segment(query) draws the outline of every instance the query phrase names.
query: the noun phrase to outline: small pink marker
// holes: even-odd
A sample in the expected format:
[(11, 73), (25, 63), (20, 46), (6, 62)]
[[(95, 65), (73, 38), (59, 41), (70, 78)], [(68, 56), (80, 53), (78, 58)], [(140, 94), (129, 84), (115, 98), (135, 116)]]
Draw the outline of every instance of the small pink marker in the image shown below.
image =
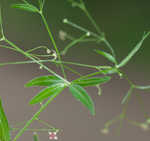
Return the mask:
[(57, 133), (58, 132), (49, 132), (49, 139), (52, 140), (58, 140)]

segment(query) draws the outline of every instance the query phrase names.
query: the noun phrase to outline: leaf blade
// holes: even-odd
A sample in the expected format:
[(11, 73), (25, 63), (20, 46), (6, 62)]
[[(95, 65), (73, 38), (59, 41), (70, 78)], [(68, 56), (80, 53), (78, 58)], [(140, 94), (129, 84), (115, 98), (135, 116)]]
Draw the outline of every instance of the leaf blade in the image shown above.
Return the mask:
[(128, 57), (126, 57), (122, 60), (118, 66), (118, 68), (122, 67), (128, 63), (128, 62), (135, 54), (141, 47), (144, 41), (150, 34), (150, 33), (149, 31), (146, 35), (145, 33), (141, 40), (133, 49), (127, 56)]
[(37, 9), (34, 5), (26, 3), (25, 4), (19, 3), (21, 4), (14, 4), (10, 7), (20, 9), (26, 11), (35, 13), (39, 12), (38, 7)]
[(25, 87), (40, 86), (49, 86), (56, 83), (61, 83), (62, 82), (63, 84), (63, 81), (57, 77), (55, 76), (47, 75), (49, 76), (44, 76), (36, 77), (25, 84)]
[(106, 52), (96, 49), (95, 48), (95, 52), (103, 56), (113, 63), (115, 63), (116, 65), (117, 62), (115, 58), (110, 54)]
[(52, 96), (55, 95), (59, 94), (65, 87), (65, 84), (61, 83), (60, 84), (58, 83), (59, 84), (54, 84), (49, 87), (46, 88), (41, 91), (35, 96), (30, 100), (29, 104), (33, 105), (41, 102), (47, 98)]
[(73, 83), (77, 84), (83, 87), (90, 86), (94, 86), (100, 84), (106, 83), (112, 78), (109, 76), (106, 76), (102, 77), (95, 77), (83, 79), (78, 79), (73, 81)]
[(95, 111), (94, 104), (91, 98), (84, 89), (80, 86), (76, 84), (71, 84), (69, 88), (70, 91), (75, 98), (76, 99), (78, 100), (89, 109), (92, 115), (95, 115)]

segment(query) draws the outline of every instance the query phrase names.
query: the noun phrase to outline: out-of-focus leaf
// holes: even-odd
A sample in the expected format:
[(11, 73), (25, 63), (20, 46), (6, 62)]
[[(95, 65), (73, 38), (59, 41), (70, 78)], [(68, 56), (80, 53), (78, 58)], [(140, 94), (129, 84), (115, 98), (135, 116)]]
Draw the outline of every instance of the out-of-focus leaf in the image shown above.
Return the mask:
[(63, 84), (63, 80), (59, 79), (58, 77), (49, 75), (50, 76), (43, 76), (37, 77), (31, 80), (27, 83), (26, 82), (25, 87), (40, 86), (49, 86), (53, 84), (60, 83), (62, 82)]
[(96, 49), (95, 52), (103, 56), (109, 60), (110, 61), (114, 63), (117, 63), (116, 59), (110, 54), (106, 52), (99, 50)]
[(94, 104), (91, 98), (87, 93), (81, 86), (76, 84), (73, 84), (69, 86), (69, 89), (72, 94), (75, 98), (76, 99), (78, 100), (87, 107), (90, 111), (92, 115), (95, 115), (95, 109)]
[(63, 83), (57, 83), (55, 84), (54, 84), (46, 88), (41, 91), (35, 96), (33, 97), (29, 103), (32, 104), (36, 104), (41, 102), (47, 98), (52, 96), (55, 95), (59, 94), (65, 87), (65, 84)]
[(2, 104), (1, 97), (0, 99), (0, 141), (10, 141), (10, 130), (6, 115), (5, 115)]
[(128, 56), (124, 58), (118, 66), (118, 68), (122, 67), (128, 63), (128, 62), (135, 54), (141, 47), (144, 41), (150, 34), (150, 32), (149, 32), (145, 34), (144, 35), (141, 40), (134, 48), (128, 55)]
[(112, 78), (109, 76), (105, 76), (103, 77), (95, 77), (83, 79), (78, 79), (73, 81), (74, 84), (77, 84), (84, 87), (87, 86), (94, 86), (98, 84), (108, 83), (107, 82)]
[(137, 89), (144, 90), (150, 90), (150, 85), (146, 86), (136, 86)]
[(38, 7), (37, 9), (34, 5), (27, 3), (23, 4), (13, 4), (12, 7), (15, 8), (19, 9), (30, 12), (35, 12), (33, 13), (39, 12)]

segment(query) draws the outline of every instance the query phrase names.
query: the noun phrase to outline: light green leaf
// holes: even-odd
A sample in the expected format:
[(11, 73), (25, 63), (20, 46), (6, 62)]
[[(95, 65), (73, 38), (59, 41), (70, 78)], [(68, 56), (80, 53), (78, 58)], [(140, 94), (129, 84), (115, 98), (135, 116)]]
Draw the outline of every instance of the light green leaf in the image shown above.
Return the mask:
[(41, 102), (47, 98), (58, 94), (65, 88), (65, 84), (63, 83), (58, 83), (54, 84), (44, 89), (35, 96), (33, 97), (29, 103), (32, 104), (36, 104)]
[(63, 80), (59, 79), (58, 77), (49, 75), (50, 76), (43, 76), (37, 77), (31, 80), (27, 83), (26, 82), (25, 87), (40, 86), (49, 86), (53, 84), (60, 83), (62, 82), (63, 84)]
[(121, 103), (122, 104), (123, 104), (127, 103), (129, 99), (131, 96), (133, 90), (133, 86), (132, 88), (131, 86), (127, 93), (124, 97)]
[(73, 85), (70, 85), (69, 89), (73, 96), (83, 104), (89, 109), (92, 115), (95, 115), (95, 109), (94, 104), (91, 98), (84, 89), (80, 86), (76, 84), (71, 84)]
[(144, 41), (150, 34), (150, 32), (149, 32), (145, 34), (144, 35), (141, 40), (134, 48), (128, 55), (128, 56), (124, 58), (118, 66), (118, 68), (125, 66), (128, 62), (135, 54), (141, 47)]
[(116, 59), (110, 54), (106, 52), (99, 50), (96, 49), (95, 52), (103, 56), (113, 63), (117, 63)]
[(5, 115), (2, 104), (1, 97), (0, 99), (0, 141), (10, 141), (10, 130), (6, 115)]
[(136, 86), (137, 89), (144, 90), (150, 90), (150, 85), (146, 86)]
[(90, 86), (94, 86), (100, 84), (106, 83), (112, 78), (109, 76), (106, 76), (102, 77), (95, 77), (83, 79), (78, 79), (73, 81), (74, 84), (77, 84), (83, 87)]
[(13, 4), (12, 6), (13, 8), (17, 8), (23, 10), (30, 12), (35, 12), (33, 13), (39, 12), (38, 7), (37, 9), (34, 5), (26, 3), (24, 4)]

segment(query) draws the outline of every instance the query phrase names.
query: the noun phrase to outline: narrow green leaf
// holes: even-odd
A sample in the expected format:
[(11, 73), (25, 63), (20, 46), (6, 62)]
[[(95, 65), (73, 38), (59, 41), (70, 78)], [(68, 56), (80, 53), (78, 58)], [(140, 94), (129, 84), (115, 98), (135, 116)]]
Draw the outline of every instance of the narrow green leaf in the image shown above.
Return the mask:
[(26, 3), (24, 4), (13, 4), (12, 7), (15, 8), (23, 10), (30, 12), (35, 12), (33, 13), (39, 12), (38, 7), (37, 9), (34, 5)]
[(73, 85), (70, 85), (69, 89), (73, 96), (83, 104), (89, 109), (92, 115), (95, 115), (95, 111), (94, 104), (91, 98), (87, 93), (81, 86), (76, 84), (71, 84)]
[(150, 85), (146, 86), (136, 86), (137, 89), (144, 90), (150, 90)]
[(10, 141), (10, 129), (8, 123), (7, 118), (4, 112), (1, 99), (0, 97), (0, 141)]
[(62, 81), (62, 83), (64, 82), (60, 79), (58, 77), (49, 75), (50, 76), (43, 76), (37, 77), (29, 81), (29, 82), (25, 84), (25, 87), (40, 86), (49, 86), (56, 83), (61, 83)]
[(104, 75), (109, 74), (119, 73), (119, 71), (115, 68), (107, 68), (109, 69), (105, 69), (101, 70), (101, 73), (106, 74)]
[(63, 83), (58, 83), (51, 85), (51, 86), (46, 88), (41, 91), (35, 96), (33, 97), (29, 103), (32, 104), (36, 104), (41, 102), (47, 98), (52, 96), (55, 95), (59, 94), (65, 87), (65, 84)]
[(90, 86), (94, 86), (100, 84), (106, 83), (112, 78), (109, 76), (106, 76), (102, 77), (95, 77), (83, 79), (78, 79), (73, 81), (74, 84), (77, 84), (83, 87)]
[(106, 52), (95, 49), (95, 52), (103, 56), (113, 63), (117, 63), (116, 59), (110, 54)]
[(122, 104), (123, 104), (127, 103), (129, 99), (131, 96), (133, 90), (133, 86), (132, 88), (131, 86), (127, 93), (124, 97), (121, 103)]
[(141, 40), (134, 48), (128, 55), (128, 56), (124, 58), (118, 66), (118, 68), (125, 66), (128, 62), (135, 54), (141, 47), (144, 41), (150, 34), (150, 32), (149, 32), (145, 34), (144, 35)]

